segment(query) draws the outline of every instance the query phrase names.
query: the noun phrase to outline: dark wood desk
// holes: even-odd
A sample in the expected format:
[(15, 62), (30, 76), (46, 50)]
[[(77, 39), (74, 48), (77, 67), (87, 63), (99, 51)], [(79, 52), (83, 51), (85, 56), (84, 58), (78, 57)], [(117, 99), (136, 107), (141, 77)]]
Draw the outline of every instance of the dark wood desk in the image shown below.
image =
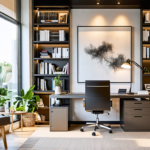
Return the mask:
[[(65, 98), (63, 99), (67, 98), (71, 99), (72, 98), (82, 99), (85, 98), (85, 93), (70, 93), (68, 94), (56, 95), (54, 94), (50, 95), (50, 98)], [(150, 98), (150, 95), (145, 95), (131, 94), (132, 95), (127, 94), (123, 94), (111, 93), (110, 96), (112, 98)]]

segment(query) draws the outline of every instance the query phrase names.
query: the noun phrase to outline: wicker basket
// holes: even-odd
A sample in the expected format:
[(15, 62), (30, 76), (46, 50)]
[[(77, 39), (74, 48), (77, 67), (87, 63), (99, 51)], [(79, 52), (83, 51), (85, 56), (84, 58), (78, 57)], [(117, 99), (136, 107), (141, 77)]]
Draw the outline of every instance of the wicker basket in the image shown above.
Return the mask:
[(25, 113), (27, 114), (23, 114), (23, 125), (26, 127), (31, 127), (35, 125), (36, 115), (33, 113)]

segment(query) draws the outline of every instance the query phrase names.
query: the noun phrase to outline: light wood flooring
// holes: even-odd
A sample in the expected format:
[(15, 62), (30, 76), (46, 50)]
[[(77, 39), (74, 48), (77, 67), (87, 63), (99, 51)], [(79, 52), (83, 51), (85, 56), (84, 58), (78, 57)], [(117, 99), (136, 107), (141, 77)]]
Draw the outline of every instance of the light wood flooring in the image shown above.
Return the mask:
[[(34, 126), (36, 127), (25, 127), (24, 126), (23, 131), (22, 133), (20, 128), (15, 130), (13, 131), (15, 132), (10, 133), (6, 133), (7, 142), (8, 148), (8, 150), (16, 150), (30, 137), (33, 132), (37, 130), (39, 126)], [(3, 142), (1, 135), (0, 136), (0, 150), (5, 150)]]

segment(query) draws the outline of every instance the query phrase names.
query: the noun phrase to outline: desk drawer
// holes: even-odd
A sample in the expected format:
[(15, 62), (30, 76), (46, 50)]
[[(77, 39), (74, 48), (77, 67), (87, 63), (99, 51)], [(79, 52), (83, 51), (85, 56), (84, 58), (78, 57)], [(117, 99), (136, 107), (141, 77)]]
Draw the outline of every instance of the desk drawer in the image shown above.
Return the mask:
[(150, 115), (125, 115), (125, 119), (124, 122), (125, 120), (124, 130), (127, 131), (150, 131)]
[(125, 108), (124, 110), (124, 114), (127, 115), (138, 115), (136, 114), (145, 115), (150, 115), (150, 108)]
[(150, 101), (124, 101), (124, 106), (130, 108), (142, 108), (143, 107), (148, 108), (149, 107), (150, 109)]

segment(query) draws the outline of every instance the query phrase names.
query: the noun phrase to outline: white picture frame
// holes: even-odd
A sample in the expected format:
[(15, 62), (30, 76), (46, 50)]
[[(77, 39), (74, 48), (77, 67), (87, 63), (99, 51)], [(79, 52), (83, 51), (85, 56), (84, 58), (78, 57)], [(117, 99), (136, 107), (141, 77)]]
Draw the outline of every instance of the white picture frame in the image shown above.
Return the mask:
[[(132, 65), (130, 69), (122, 68), (121, 66), (127, 59), (131, 60), (132, 56), (132, 26), (78, 26), (77, 29), (77, 82), (80, 83), (85, 83), (86, 80), (110, 80), (111, 83), (131, 83), (132, 79)], [(98, 57), (96, 56), (99, 55)]]
[(67, 18), (68, 14), (66, 13), (59, 13), (59, 23), (67, 23)]

